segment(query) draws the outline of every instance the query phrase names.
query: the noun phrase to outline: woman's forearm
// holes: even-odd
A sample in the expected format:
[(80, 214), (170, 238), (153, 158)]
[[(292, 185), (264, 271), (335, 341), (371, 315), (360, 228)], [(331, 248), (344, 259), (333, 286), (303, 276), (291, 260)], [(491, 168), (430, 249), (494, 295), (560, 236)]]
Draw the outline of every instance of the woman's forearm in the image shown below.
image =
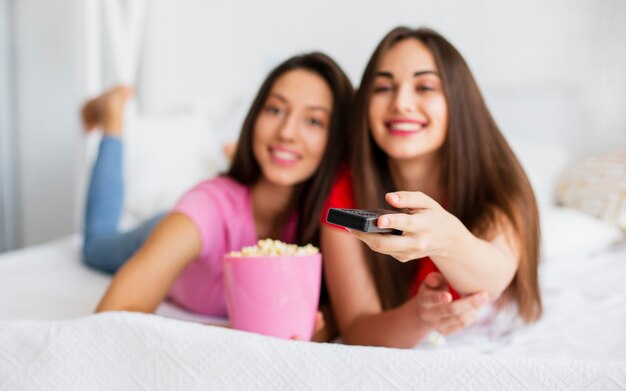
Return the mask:
[(382, 346), (400, 348), (413, 348), (423, 340), (433, 329), (420, 319), (418, 313), (406, 314), (410, 309), (405, 306), (401, 306), (394, 309), (375, 314), (365, 314), (360, 316), (351, 323), (346, 330), (342, 330), (342, 338), (345, 343), (355, 345)]
[(514, 253), (501, 243), (491, 242), (481, 239), (466, 231), (455, 240), (445, 254), (435, 255), (431, 257), (451, 286), (460, 293), (472, 293), (480, 291), (486, 291), (492, 300), (498, 298), (510, 283), (516, 271), (518, 262)]
[(167, 295), (178, 276), (190, 262), (196, 259), (200, 251), (200, 237), (191, 219), (184, 215), (175, 213), (169, 215), (162, 220), (139, 251), (116, 273), (111, 284), (101, 301), (96, 311), (124, 311), (153, 312)]

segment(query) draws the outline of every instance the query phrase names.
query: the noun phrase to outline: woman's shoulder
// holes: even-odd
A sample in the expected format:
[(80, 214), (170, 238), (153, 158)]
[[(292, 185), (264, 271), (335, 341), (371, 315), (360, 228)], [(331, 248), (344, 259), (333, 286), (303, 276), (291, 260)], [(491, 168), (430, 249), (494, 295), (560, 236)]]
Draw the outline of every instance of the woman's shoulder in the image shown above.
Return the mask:
[(181, 199), (191, 199), (203, 203), (209, 202), (228, 208), (236, 208), (243, 203), (247, 203), (249, 196), (249, 187), (244, 185), (233, 179), (225, 175), (221, 175), (216, 177), (204, 180), (200, 182), (190, 189)]
[(225, 175), (220, 175), (215, 177), (203, 180), (195, 185), (190, 191), (204, 192), (208, 194), (233, 194), (246, 193), (249, 191), (249, 187)]

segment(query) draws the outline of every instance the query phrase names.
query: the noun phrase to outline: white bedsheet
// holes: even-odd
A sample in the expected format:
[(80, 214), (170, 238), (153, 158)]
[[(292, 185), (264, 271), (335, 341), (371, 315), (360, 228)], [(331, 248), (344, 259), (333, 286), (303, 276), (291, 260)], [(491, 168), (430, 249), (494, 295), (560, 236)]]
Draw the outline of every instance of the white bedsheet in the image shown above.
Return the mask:
[[(541, 280), (545, 309), (544, 317), (535, 325), (512, 329), (492, 323), (475, 325), (462, 333), (448, 338), (444, 346), (436, 347), (426, 344), (413, 351), (285, 341), (216, 327), (164, 318), (159, 316), (126, 313), (90, 315), (109, 282), (110, 276), (88, 269), (80, 263), (78, 237), (68, 238), (0, 256), (0, 389), (186, 389), (267, 388), (318, 389), (341, 388), (392, 389), (396, 388), (491, 389), (626, 389), (626, 268), (626, 246), (622, 244), (590, 255), (573, 255), (550, 259), (541, 265)], [(216, 321), (210, 318), (197, 317), (165, 303), (158, 311), (166, 316), (199, 321)]]
[(142, 314), (109, 313), (90, 316), (70, 321), (34, 321), (0, 322), (0, 389), (55, 390), (131, 390), (280, 389), (311, 390), (324, 389), (490, 389), (494, 390), (533, 389), (626, 389), (626, 362), (605, 362), (482, 354), (475, 352), (433, 352), (311, 343), (281, 340), (227, 329)]
[(63, 319), (86, 315), (93, 312), (97, 303), (110, 281), (110, 276), (88, 268), (81, 264), (79, 251), (80, 239), (75, 235), (48, 243), (0, 255), (0, 319)]
[[(0, 320), (27, 319), (66, 319), (92, 314), (110, 282), (112, 276), (85, 266), (80, 260), (80, 238), (77, 234), (51, 242), (0, 255), (0, 298)], [(157, 313), (174, 318), (201, 322), (224, 323), (224, 319), (214, 318), (191, 313), (166, 302), (158, 308)]]
[[(540, 321), (529, 326), (511, 323), (505, 314), (494, 321), (479, 322), (462, 333), (448, 337), (446, 345), (436, 349), (456, 351), (480, 351), (486, 353), (525, 355), (559, 358), (572, 358), (588, 360), (611, 360), (626, 361), (626, 276), (626, 244), (621, 244), (590, 255), (571, 255), (548, 260), (540, 265), (540, 281), (544, 310), (544, 314)], [(428, 344), (423, 344), (423, 348), (428, 348)]]

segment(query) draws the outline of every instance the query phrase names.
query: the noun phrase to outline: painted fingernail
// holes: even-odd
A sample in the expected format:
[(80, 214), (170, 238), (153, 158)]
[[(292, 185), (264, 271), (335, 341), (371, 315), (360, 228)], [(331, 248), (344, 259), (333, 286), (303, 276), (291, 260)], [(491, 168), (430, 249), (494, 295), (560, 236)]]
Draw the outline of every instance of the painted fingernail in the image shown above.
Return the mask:
[(378, 226), (381, 227), (387, 227), (389, 224), (389, 218), (388, 218), (384, 216), (382, 217), (380, 217), (378, 221)]

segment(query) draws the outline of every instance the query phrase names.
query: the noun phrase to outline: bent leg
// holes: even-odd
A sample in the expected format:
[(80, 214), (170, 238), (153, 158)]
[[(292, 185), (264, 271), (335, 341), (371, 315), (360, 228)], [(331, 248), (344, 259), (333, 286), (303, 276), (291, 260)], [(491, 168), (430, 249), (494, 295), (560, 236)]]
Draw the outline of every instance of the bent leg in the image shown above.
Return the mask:
[(118, 225), (123, 206), (125, 189), (124, 187), (122, 167), (123, 163), (123, 144), (120, 138), (104, 135), (101, 141), (96, 161), (94, 165), (88, 190), (85, 217), (85, 244), (92, 239), (104, 235), (110, 235), (118, 232)]
[(85, 215), (85, 227), (83, 247), (83, 259), (86, 264), (107, 272), (114, 273), (137, 251), (163, 216), (163, 214), (154, 217), (133, 230), (126, 232), (120, 232), (118, 226), (123, 207), (125, 191), (123, 177), (123, 144), (120, 138), (104, 135), (101, 141), (97, 159), (94, 166), (88, 191)]
[(129, 259), (130, 259), (146, 240), (154, 228), (164, 216), (166, 214), (161, 214), (152, 218), (133, 230), (125, 232), (115, 232), (108, 234), (103, 234), (91, 237), (89, 241), (86, 240), (83, 246), (83, 255), (85, 263), (91, 266), (110, 273), (114, 273)]

